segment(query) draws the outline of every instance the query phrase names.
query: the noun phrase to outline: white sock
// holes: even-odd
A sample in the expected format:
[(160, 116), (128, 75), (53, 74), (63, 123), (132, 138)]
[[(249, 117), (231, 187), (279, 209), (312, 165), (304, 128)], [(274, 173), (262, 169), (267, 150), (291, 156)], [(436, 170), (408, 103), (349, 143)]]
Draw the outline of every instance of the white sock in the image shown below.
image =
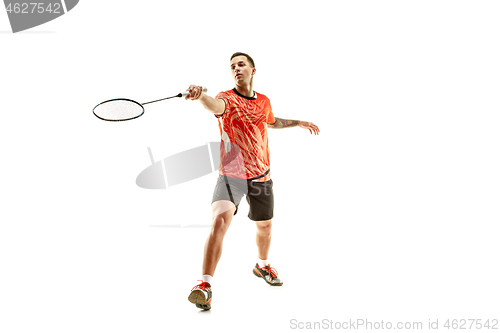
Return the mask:
[(267, 264), (268, 266), (268, 260), (266, 259), (267, 260), (263, 260), (261, 259), (259, 257), (257, 262), (260, 268), (262, 268), (266, 266)]
[(207, 282), (211, 285), (212, 285), (213, 277), (210, 275), (202, 275), (202, 280), (203, 282)]

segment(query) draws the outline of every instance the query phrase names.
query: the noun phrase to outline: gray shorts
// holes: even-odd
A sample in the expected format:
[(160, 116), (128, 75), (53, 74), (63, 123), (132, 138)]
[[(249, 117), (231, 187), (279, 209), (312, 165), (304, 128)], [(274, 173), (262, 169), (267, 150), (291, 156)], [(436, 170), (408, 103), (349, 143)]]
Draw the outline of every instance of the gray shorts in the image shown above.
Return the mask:
[(236, 208), (234, 215), (237, 213), (240, 202), (243, 196), (246, 195), (246, 199), (250, 207), (248, 217), (252, 220), (256, 221), (269, 220), (273, 218), (274, 203), (273, 186), (272, 179), (264, 182), (258, 182), (250, 180), (233, 178), (221, 175), (219, 175), (213, 194), (212, 203), (221, 200), (227, 200), (232, 202), (235, 204)]

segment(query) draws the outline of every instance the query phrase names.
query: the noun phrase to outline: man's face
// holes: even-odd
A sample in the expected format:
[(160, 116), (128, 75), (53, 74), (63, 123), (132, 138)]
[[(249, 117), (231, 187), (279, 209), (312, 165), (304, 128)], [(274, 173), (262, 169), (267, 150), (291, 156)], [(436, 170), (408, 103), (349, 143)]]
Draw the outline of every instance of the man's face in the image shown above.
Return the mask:
[(236, 84), (250, 84), (252, 77), (256, 70), (252, 68), (246, 56), (236, 56), (231, 61), (231, 72), (234, 80)]

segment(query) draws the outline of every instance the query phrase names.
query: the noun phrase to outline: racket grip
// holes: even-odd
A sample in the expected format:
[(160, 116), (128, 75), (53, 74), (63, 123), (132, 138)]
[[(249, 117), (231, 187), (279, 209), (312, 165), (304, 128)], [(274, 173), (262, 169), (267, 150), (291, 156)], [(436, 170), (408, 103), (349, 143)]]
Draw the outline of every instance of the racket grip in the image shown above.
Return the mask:
[[(187, 96), (190, 92), (188, 91), (184, 91), (186, 92), (181, 93), (182, 98), (183, 97)], [(203, 86), (202, 91), (202, 93), (206, 93), (208, 91), (207, 87)]]

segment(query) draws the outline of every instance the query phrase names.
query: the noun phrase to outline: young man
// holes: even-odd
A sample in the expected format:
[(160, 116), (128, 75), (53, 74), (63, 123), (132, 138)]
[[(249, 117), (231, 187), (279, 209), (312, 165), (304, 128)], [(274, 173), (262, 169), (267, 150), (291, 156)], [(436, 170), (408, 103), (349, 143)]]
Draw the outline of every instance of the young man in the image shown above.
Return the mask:
[(274, 202), (270, 174), (270, 167), (267, 128), (284, 128), (298, 126), (309, 130), (311, 134), (319, 135), (319, 128), (314, 124), (309, 122), (283, 119), (274, 117), (269, 99), (265, 96), (253, 90), (253, 77), (256, 71), (253, 59), (247, 54), (238, 52), (232, 55), (230, 62), (231, 71), (235, 84), (235, 88), (218, 94), (215, 98), (203, 94), (201, 86), (192, 85), (188, 88), (189, 94), (186, 99), (199, 100), (204, 107), (218, 118), (222, 138), (220, 174), (214, 192), (212, 203), (212, 228), (205, 244), (202, 271), (202, 282), (192, 289), (188, 299), (199, 308), (210, 310), (212, 295), (211, 284), (216, 267), (221, 256), (223, 239), (242, 198), (245, 194), (250, 207), (249, 218), (255, 221), (257, 229), (256, 240), (258, 251), (258, 259), (252, 273), (272, 286), (280, 286), (284, 283), (278, 278), (276, 270), (269, 265), (268, 258), (270, 244)]

